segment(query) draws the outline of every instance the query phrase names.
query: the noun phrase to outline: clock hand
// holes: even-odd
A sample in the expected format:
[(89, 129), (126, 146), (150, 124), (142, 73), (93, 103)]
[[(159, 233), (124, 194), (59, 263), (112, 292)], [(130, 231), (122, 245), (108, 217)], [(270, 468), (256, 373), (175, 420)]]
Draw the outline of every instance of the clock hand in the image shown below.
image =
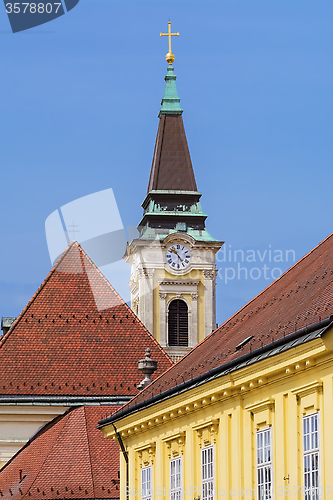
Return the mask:
[(170, 251), (176, 254), (181, 261), (183, 261), (183, 260), (179, 255), (177, 251), (175, 249), (171, 248)]

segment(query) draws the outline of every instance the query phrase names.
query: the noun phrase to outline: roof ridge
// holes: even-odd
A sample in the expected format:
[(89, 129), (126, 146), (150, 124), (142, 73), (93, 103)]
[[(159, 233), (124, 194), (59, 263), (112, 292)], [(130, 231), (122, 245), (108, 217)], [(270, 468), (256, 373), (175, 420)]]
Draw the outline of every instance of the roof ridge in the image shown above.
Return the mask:
[(55, 271), (72, 247), (76, 245), (81, 248), (77, 241), (72, 241), (64, 251), (53, 266), (46, 277), (39, 286), (36, 291), (23, 309), (14, 322), (7, 333), (1, 338), (0, 343), (0, 349), (4, 343), (15, 329), (21, 318), (29, 308), (45, 286)]
[[(328, 332), (332, 325), (333, 315), (319, 322), (313, 324), (291, 333), (286, 336), (272, 341), (267, 344), (249, 352), (245, 353), (238, 358), (234, 358), (194, 377), (176, 385), (160, 393), (153, 394), (148, 398), (141, 401), (131, 409), (131, 406), (124, 405), (119, 411), (120, 415), (119, 419), (125, 418), (133, 412), (140, 411), (145, 407), (150, 407), (177, 394), (178, 387), (178, 394), (185, 390), (189, 390), (199, 386), (206, 379), (211, 380), (212, 375), (216, 376), (220, 372), (226, 371), (223, 375), (229, 374), (231, 366), (236, 364), (236, 370), (239, 369), (239, 364), (252, 357), (257, 357), (271, 348), (275, 349), (277, 345), (288, 344), (296, 338), (302, 338), (302, 336), (310, 334), (317, 330), (321, 336)], [(99, 429), (110, 423), (117, 422), (113, 418), (118, 411), (106, 419), (99, 421)], [(261, 357), (257, 362), (263, 359)], [(314, 340), (311, 337), (310, 341)], [(293, 342), (292, 347), (295, 346)]]
[[(83, 256), (87, 258), (88, 259), (90, 263), (98, 273), (103, 280), (108, 286), (113, 291), (114, 291), (122, 303), (129, 307), (122, 297), (119, 294), (113, 286), (104, 275), (97, 266), (92, 260), (82, 247), (78, 244), (79, 248), (83, 254), (83, 255), (84, 256), (80, 255), (81, 259)], [(86, 268), (84, 264), (84, 260), (82, 258), (82, 264), (86, 274), (88, 275)]]
[[(332, 233), (326, 237), (326, 238), (313, 248), (296, 262), (277, 278), (260, 292), (244, 305), (229, 318), (203, 340), (205, 340), (224, 326), (240, 313), (242, 312), (245, 307), (246, 307), (268, 290), (271, 287), (289, 273), (293, 268), (297, 266), (305, 259), (311, 254), (319, 247), (326, 242), (329, 238), (333, 236), (333, 233)], [(194, 349), (203, 342), (202, 340)]]
[(132, 318), (140, 323), (146, 332), (151, 338), (157, 349), (171, 360), (170, 356), (166, 352), (134, 312), (119, 294), (93, 261), (77, 241), (73, 240), (68, 246), (51, 269), (46, 277), (21, 312), (7, 333), (0, 339), (0, 349), (13, 332), (23, 316), (28, 310), (52, 277), (58, 267), (73, 247), (76, 247), (80, 253), (80, 257), (84, 272), (88, 276), (87, 270), (85, 265), (84, 258), (86, 258), (94, 270), (107, 286), (111, 292), (115, 294), (120, 303), (121, 306), (125, 306), (127, 313), (131, 314)]
[(55, 425), (64, 417), (69, 413), (74, 410), (78, 408), (76, 407), (69, 407), (65, 412), (65, 413), (58, 415), (48, 422), (41, 427), (17, 452), (5, 463), (0, 470), (1, 473), (6, 467), (10, 465), (15, 458), (22, 452), (33, 442), (40, 436), (45, 432), (52, 428)]
[[(31, 483), (25, 495), (25, 497), (30, 490), (31, 492), (31, 490), (33, 486), (36, 482), (44, 466), (50, 455), (50, 453), (58, 441), (59, 437), (62, 433), (64, 430), (66, 426), (66, 422), (65, 422), (62, 428), (59, 432), (53, 443), (50, 448), (43, 461), (39, 467), (39, 469), (35, 477)], [(67, 416), (66, 420), (68, 421), (68, 416), (70, 412), (71, 414), (70, 410), (63, 415), (59, 416), (62, 417)], [(58, 422), (61, 421), (61, 417), (58, 421)], [(53, 424), (56, 425), (57, 421)], [(53, 427), (52, 425), (51, 428)]]
[[(169, 359), (171, 359), (170, 357), (155, 338), (153, 336), (151, 333), (130, 307), (119, 294), (108, 280), (92, 260), (89, 256), (80, 245), (79, 246), (83, 252), (90, 262), (95, 268), (106, 283), (117, 295), (120, 299), (123, 305), (125, 305), (128, 311), (130, 312), (134, 319), (138, 320), (146, 331), (151, 337), (155, 344), (159, 349), (161, 351), (167, 355)], [(84, 261), (83, 264), (84, 266)], [(85, 270), (85, 265), (84, 268)]]
[(268, 290), (272, 286), (288, 274), (294, 267), (299, 265), (306, 258), (333, 236), (333, 233), (329, 235), (317, 245), (303, 256), (289, 268), (280, 276), (271, 283), (237, 311), (229, 318), (216, 329), (203, 339), (176, 363), (168, 368), (165, 372), (161, 373), (158, 378), (155, 379), (138, 394), (133, 397), (129, 402), (124, 405), (124, 407), (130, 407), (137, 398), (146, 391), (152, 384), (156, 384), (161, 377), (166, 375), (175, 366), (180, 363), (190, 355), (212, 336), (220, 330), (221, 330), (255, 300)]

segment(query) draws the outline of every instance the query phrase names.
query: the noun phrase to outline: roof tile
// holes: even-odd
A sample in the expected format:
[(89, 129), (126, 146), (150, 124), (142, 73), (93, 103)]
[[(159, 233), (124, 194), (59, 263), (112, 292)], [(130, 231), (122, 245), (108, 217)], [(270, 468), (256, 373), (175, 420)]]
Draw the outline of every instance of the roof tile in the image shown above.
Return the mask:
[(37, 435), (9, 461), (0, 472), (0, 484), (1, 498), (14, 500), (21, 499), (48, 500), (60, 498), (66, 499), (71, 498), (81, 499), (85, 498), (114, 499), (119, 498), (119, 481), (118, 477), (119, 463), (119, 447), (115, 441), (104, 439), (102, 433), (95, 428), (98, 420), (115, 411), (119, 406), (103, 405), (76, 408), (55, 419), (39, 431)]
[(172, 365), (172, 361), (153, 337), (93, 263), (77, 242), (72, 242), (66, 250), (8, 332), (0, 339), (0, 395), (11, 395), (19, 397), (25, 395), (74, 395), (78, 396), (93, 395), (118, 395), (129, 396), (137, 393), (136, 386), (144, 377), (138, 369), (138, 361), (143, 357), (146, 348), (150, 347), (153, 357), (159, 362), (155, 378)]
[[(243, 355), (303, 328), (328, 318), (333, 315), (333, 233), (322, 242), (237, 312), (216, 330), (201, 342), (177, 363), (169, 368), (129, 402), (123, 406), (121, 410), (131, 407), (184, 382), (196, 377)], [(250, 336), (254, 337), (240, 349), (235, 350), (239, 344)]]

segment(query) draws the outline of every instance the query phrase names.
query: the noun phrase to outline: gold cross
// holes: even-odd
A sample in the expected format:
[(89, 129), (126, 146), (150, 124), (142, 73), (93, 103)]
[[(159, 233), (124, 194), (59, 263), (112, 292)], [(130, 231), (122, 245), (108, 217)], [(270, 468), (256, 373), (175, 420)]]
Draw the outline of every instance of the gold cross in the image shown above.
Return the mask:
[(169, 38), (169, 51), (167, 55), (166, 54), (166, 59), (169, 64), (171, 64), (174, 62), (175, 58), (175, 57), (171, 50), (171, 36), (179, 36), (179, 32), (177, 33), (171, 33), (171, 22), (168, 22), (168, 33), (160, 33), (160, 36), (168, 36)]

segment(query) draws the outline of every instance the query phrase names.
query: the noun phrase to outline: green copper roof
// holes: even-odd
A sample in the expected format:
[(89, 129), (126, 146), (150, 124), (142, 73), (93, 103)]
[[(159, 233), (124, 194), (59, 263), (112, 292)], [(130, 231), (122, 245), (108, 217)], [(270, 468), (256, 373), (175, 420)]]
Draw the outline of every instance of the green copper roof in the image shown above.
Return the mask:
[(173, 229), (161, 229), (159, 233), (153, 228), (146, 226), (143, 230), (141, 236), (140, 234), (140, 239), (147, 240), (162, 240), (170, 234), (178, 233), (181, 234), (186, 234), (193, 237), (195, 241), (208, 242), (220, 242), (214, 238), (208, 233), (207, 229), (199, 230), (188, 227), (186, 231), (179, 231), (177, 228)]
[(182, 114), (183, 110), (180, 106), (180, 99), (178, 96), (176, 85), (176, 76), (174, 73), (174, 69), (172, 65), (173, 64), (169, 64), (165, 78), (165, 89), (163, 98), (161, 102), (162, 107), (159, 112), (158, 117), (162, 114)]

